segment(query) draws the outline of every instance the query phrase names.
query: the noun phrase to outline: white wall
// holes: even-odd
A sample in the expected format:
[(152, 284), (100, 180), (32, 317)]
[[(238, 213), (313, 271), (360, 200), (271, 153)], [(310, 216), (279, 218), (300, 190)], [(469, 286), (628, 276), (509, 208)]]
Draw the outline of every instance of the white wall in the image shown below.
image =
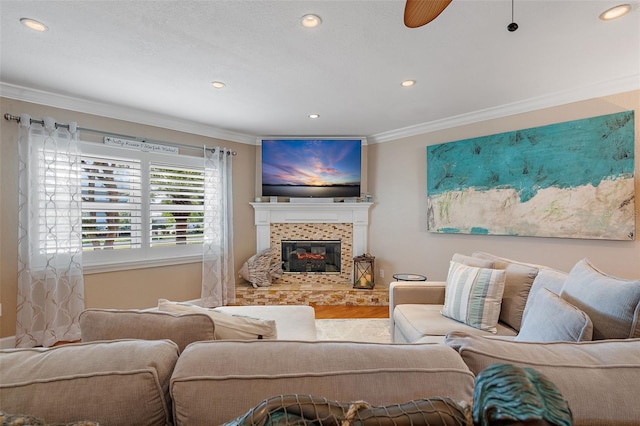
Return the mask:
[(458, 140), (630, 110), (635, 110), (635, 134), (636, 236), (640, 230), (640, 201), (638, 196), (640, 189), (640, 90), (512, 116), (434, 132), (369, 146), (369, 189), (375, 198), (375, 206), (371, 209), (370, 251), (376, 258), (376, 269), (384, 269), (385, 277), (381, 281), (389, 283), (394, 272), (409, 272), (422, 274), (433, 280), (445, 280), (450, 257), (457, 252), (468, 254), (474, 251), (484, 251), (524, 261), (543, 264), (567, 271), (579, 260), (586, 257), (605, 272), (627, 278), (640, 278), (640, 238), (633, 241), (612, 241), (548, 238), (441, 234), (427, 232), (426, 165), (426, 146)]

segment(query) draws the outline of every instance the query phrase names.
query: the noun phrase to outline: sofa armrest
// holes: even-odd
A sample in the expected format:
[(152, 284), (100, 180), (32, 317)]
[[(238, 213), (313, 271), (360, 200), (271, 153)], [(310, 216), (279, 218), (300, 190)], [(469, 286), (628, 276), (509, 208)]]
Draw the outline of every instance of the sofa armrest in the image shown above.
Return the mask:
[(445, 296), (445, 290), (446, 282), (442, 281), (422, 281), (420, 282), (392, 282), (389, 287), (389, 302), (390, 312), (392, 312), (394, 307), (400, 304), (436, 304), (440, 305), (444, 304)]
[(446, 281), (430, 281), (412, 282), (404, 281), (402, 282), (391, 282), (389, 288), (389, 309), (390, 331), (393, 338), (395, 326), (393, 313), (396, 306), (402, 304), (427, 304), (444, 305)]

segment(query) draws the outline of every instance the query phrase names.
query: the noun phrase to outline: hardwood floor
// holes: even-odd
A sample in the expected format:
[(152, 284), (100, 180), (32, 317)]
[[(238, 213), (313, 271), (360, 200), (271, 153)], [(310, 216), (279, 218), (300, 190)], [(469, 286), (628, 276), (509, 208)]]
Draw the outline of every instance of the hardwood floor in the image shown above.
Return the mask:
[(354, 318), (388, 318), (389, 316), (388, 306), (336, 306), (318, 305), (314, 307), (316, 319), (331, 319)]

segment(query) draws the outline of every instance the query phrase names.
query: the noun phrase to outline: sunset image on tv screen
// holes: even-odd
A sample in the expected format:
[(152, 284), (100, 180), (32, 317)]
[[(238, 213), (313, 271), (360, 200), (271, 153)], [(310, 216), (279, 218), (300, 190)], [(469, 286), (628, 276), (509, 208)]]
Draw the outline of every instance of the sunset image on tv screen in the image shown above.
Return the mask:
[(361, 170), (361, 139), (322, 139), (310, 140), (280, 139), (278, 140), (262, 140), (262, 196), (308, 197), (352, 197), (360, 195)]

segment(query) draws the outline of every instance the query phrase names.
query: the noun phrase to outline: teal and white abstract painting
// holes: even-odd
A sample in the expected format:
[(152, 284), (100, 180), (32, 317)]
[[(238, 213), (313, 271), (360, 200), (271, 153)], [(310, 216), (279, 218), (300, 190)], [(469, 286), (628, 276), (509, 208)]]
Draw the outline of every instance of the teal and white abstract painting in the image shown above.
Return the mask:
[(431, 232), (622, 240), (635, 239), (634, 140), (634, 111), (613, 114), (441, 144), (427, 147), (428, 228)]

